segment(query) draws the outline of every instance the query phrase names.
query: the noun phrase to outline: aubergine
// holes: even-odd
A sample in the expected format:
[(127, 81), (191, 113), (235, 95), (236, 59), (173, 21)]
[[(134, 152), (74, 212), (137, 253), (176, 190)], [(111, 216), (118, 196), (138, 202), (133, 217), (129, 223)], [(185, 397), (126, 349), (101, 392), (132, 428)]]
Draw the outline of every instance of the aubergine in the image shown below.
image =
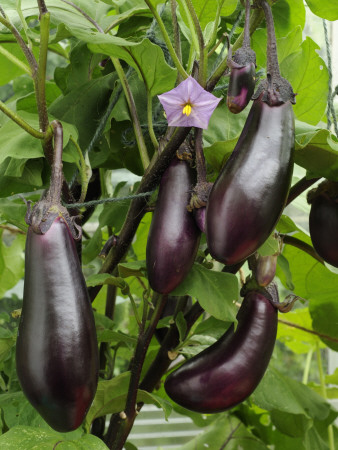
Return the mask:
[[(227, 105), (229, 109), (232, 113), (237, 114), (244, 110), (244, 109), (248, 104), (254, 92), (256, 79), (256, 67), (255, 62), (249, 61), (244, 65), (236, 67), (232, 67), (230, 75), (228, 91), (227, 96)], [(237, 55), (235, 53), (234, 57)]]
[(160, 184), (158, 197), (150, 228), (147, 242), (146, 253), (147, 268), (149, 284), (153, 290), (161, 294), (167, 294), (173, 291), (184, 279), (193, 265), (198, 248), (201, 233), (196, 223), (192, 212), (187, 211), (190, 198), (190, 192), (195, 182), (195, 172), (190, 166), (188, 162), (175, 157), (163, 175)]
[(275, 344), (277, 329), (277, 310), (270, 301), (266, 293), (253, 290), (247, 292), (237, 315), (238, 323), (235, 331), (233, 324), (217, 342), (184, 363), (167, 377), (164, 387), (169, 397), (184, 408), (201, 413), (218, 413), (232, 408), (250, 396), (261, 380), (268, 366)]
[(49, 425), (54, 429), (61, 432), (72, 431), (81, 425), (95, 395), (98, 379), (98, 351), (94, 317), (72, 234), (65, 220), (58, 216), (44, 234), (37, 234), (31, 225), (28, 229), (25, 254), (25, 271), (23, 305), (18, 333), (16, 355), (17, 374), (23, 391), (30, 402)]
[[(312, 243), (316, 251), (326, 262), (338, 269), (338, 199), (337, 195), (333, 196), (328, 192), (320, 192), (312, 201), (309, 218), (309, 230)], [(338, 183), (334, 184), (338, 187)]]
[(233, 152), (220, 173), (211, 190), (206, 209), (206, 236), (210, 254), (217, 260), (228, 265), (232, 265), (244, 260), (258, 249), (272, 232), (281, 214), (286, 202), (290, 186), (293, 168), (294, 140), (294, 115), (290, 100), (272, 107), (263, 100), (263, 93), (254, 101), (242, 132)]

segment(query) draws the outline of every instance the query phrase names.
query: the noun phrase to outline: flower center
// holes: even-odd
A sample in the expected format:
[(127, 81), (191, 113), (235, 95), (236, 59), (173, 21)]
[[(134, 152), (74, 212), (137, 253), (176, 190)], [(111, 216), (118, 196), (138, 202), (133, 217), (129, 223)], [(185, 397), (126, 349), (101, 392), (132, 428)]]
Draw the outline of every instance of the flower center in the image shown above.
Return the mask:
[(191, 104), (190, 103), (186, 103), (188, 104), (185, 104), (183, 108), (182, 113), (188, 116), (191, 114), (192, 108)]

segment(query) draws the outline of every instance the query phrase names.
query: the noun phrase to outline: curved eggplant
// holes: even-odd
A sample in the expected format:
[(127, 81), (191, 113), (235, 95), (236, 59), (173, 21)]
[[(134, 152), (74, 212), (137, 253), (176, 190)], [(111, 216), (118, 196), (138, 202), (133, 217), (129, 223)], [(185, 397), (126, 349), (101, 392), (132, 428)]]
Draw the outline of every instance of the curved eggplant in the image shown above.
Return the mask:
[(98, 380), (98, 350), (93, 312), (72, 235), (67, 224), (62, 218), (57, 217), (45, 234), (36, 234), (31, 225), (27, 231), (24, 291), (22, 312), (18, 332), (16, 355), (17, 373), (23, 391), (30, 402), (50, 426), (58, 431), (65, 432), (73, 430), (80, 426), (91, 404), (95, 394)]
[(235, 264), (245, 259), (257, 250), (264, 242), (272, 232), (282, 212), (286, 201), (290, 186), (293, 168), (294, 132), (294, 118), (291, 101), (286, 102), (277, 106), (270, 106), (259, 98), (254, 101), (242, 132), (231, 156), (223, 168), (212, 188), (207, 205), (206, 216), (206, 234), (208, 246), (212, 256), (219, 261), (229, 265)]
[(151, 288), (158, 293), (167, 294), (174, 290), (183, 280), (192, 267), (198, 249), (200, 237), (200, 231), (197, 226), (193, 214), (186, 209), (190, 199), (190, 192), (195, 180), (195, 174), (187, 162), (175, 157), (163, 175), (161, 180), (157, 202), (148, 236), (146, 254), (148, 277)]
[(237, 114), (244, 110), (244, 109), (248, 104), (254, 92), (256, 79), (256, 67), (254, 62), (250, 62), (242, 67), (232, 67), (230, 75), (229, 84), (227, 96), (227, 105), (229, 109), (232, 113)]
[(169, 397), (180, 405), (190, 410), (202, 413), (215, 413), (227, 410), (244, 401), (256, 388), (264, 375), (272, 354), (275, 342), (277, 330), (277, 311), (265, 294), (257, 291), (249, 291), (245, 296), (237, 316), (238, 324), (235, 332), (233, 324), (218, 341), (197, 355), (190, 359), (168, 376), (165, 382), (165, 389)]
[(336, 199), (331, 197), (328, 193), (323, 192), (313, 199), (310, 211), (309, 220), (309, 228), (311, 240), (316, 251), (326, 262), (333, 266), (338, 268), (338, 204)]

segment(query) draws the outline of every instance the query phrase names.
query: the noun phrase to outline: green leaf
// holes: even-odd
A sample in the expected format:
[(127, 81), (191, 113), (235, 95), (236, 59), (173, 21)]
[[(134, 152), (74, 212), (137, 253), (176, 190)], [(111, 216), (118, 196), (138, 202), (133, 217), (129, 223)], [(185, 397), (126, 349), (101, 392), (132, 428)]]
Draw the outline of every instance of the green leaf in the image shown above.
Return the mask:
[(209, 270), (199, 264), (195, 263), (187, 276), (183, 281), (172, 293), (172, 295), (182, 296), (186, 295), (190, 295), (198, 300), (201, 306), (210, 314), (216, 318), (226, 321), (236, 321), (236, 308), (234, 303), (238, 298), (238, 281), (236, 276), (232, 274)]
[(86, 281), (87, 287), (91, 287), (101, 285), (111, 285), (124, 288), (123, 287), (125, 286), (125, 281), (121, 278), (105, 273), (100, 273), (102, 274), (94, 274), (89, 276)]
[(322, 18), (332, 21), (338, 20), (338, 5), (336, 0), (327, 0), (323, 1), (319, 0), (305, 0), (312, 12)]
[(146, 273), (146, 262), (145, 260), (143, 261), (132, 261), (125, 263), (120, 263), (118, 266), (119, 275), (123, 278), (129, 277), (132, 276), (140, 277), (144, 277)]
[[(0, 85), (4, 85), (8, 83), (17, 77), (21, 75), (26, 73), (24, 70), (14, 63), (1, 53), (0, 54)], [(11, 55), (15, 57), (27, 65), (27, 62), (23, 53), (20, 47), (15, 43), (1, 43), (1, 47), (8, 51)], [(35, 57), (38, 53), (35, 48), (34, 50)], [(2, 2), (2, 7), (4, 7), (3, 4)]]
[(288, 35), (290, 31), (294, 30), (295, 27), (300, 26), (303, 30), (305, 23), (306, 15), (303, 0), (280, 0), (272, 5), (272, 10), (273, 14), (276, 33), (277, 38)]
[(330, 130), (315, 127), (300, 121), (296, 121), (295, 152), (295, 162), (306, 169), (311, 175), (311, 177), (324, 177), (331, 180), (338, 180), (338, 149), (337, 142), (333, 139), (337, 139), (328, 131)]
[[(338, 305), (335, 300), (338, 289), (338, 275), (332, 272), (322, 264), (303, 251), (290, 245), (286, 245), (283, 251), (284, 257), (288, 260), (294, 286), (294, 293), (299, 296), (309, 300), (309, 310), (313, 321), (312, 324), (314, 330), (337, 340), (338, 336), (337, 321), (338, 323)], [(327, 345), (334, 350), (338, 350), (338, 343), (330, 340), (323, 340)], [(303, 233), (296, 233), (294, 236), (303, 240), (308, 243), (311, 243), (308, 237)], [(286, 286), (285, 276), (277, 266), (277, 275)]]
[(97, 332), (97, 336), (98, 342), (115, 342), (117, 343), (122, 342), (129, 346), (130, 347), (134, 347), (137, 341), (137, 339), (135, 338), (120, 332), (112, 330), (105, 329), (103, 330), (98, 330)]
[(303, 308), (301, 309), (297, 309), (288, 313), (283, 315), (282, 322), (278, 324), (277, 338), (295, 353), (299, 354), (308, 353), (311, 349), (315, 350), (320, 342), (322, 347), (324, 347), (319, 338), (319, 337), (306, 331), (287, 325), (283, 323), (284, 320), (303, 328), (312, 331), (312, 320), (308, 308)]
[(32, 450), (34, 449), (49, 450), (57, 447), (61, 450), (86, 450), (90, 449), (101, 450), (108, 449), (101, 439), (89, 434), (84, 435), (78, 439), (69, 439), (67, 435), (58, 433), (52, 430), (44, 430), (28, 426), (15, 426), (0, 437), (0, 445), (2, 450), (15, 450), (19, 449)]
[(282, 74), (291, 84), (294, 90), (297, 94), (296, 103), (294, 110), (296, 118), (314, 125), (318, 123), (322, 118), (325, 112), (327, 103), (328, 81), (328, 70), (322, 58), (320, 58), (316, 51), (319, 47), (311, 38), (307, 37), (298, 51), (291, 54), (282, 62), (280, 66)]
[(177, 70), (169, 66), (166, 62), (162, 51), (159, 46), (154, 44), (147, 39), (138, 44), (130, 46), (130, 43), (123, 43), (126, 48), (114, 45), (114, 42), (107, 42), (107, 39), (96, 39), (90, 40), (89, 48), (93, 52), (105, 54), (116, 58), (117, 57), (126, 61), (129, 65), (135, 69), (139, 76), (140, 80), (144, 80), (147, 89), (152, 96), (168, 91), (174, 87), (177, 75)]
[(226, 445), (226, 450), (266, 450), (267, 448), (265, 444), (258, 438), (252, 434), (246, 426), (235, 417), (222, 414), (215, 421), (204, 429), (203, 433), (201, 433), (187, 443), (180, 446), (180, 450), (195, 450), (199, 449), (218, 450)]
[(9, 244), (5, 242), (3, 230), (0, 230), (0, 298), (10, 289), (16, 285), (19, 280), (24, 276), (24, 257), (23, 253), (25, 242), (25, 236), (18, 234)]
[(321, 396), (314, 392), (307, 386), (289, 377), (283, 375), (275, 369), (269, 367), (261, 382), (254, 392), (252, 396), (254, 403), (260, 407), (269, 411), (275, 410), (295, 415), (302, 415), (306, 418), (324, 420), (330, 414), (330, 406)]
[(311, 428), (312, 424), (312, 420), (310, 420), (302, 414), (290, 414), (286, 412), (282, 411), (275, 410), (271, 412), (271, 419), (274, 425), (283, 433), (289, 436), (294, 437), (301, 437)]
[(274, 234), (272, 234), (257, 251), (262, 256), (274, 255), (275, 254), (279, 251), (279, 244), (278, 240), (274, 237)]
[(95, 232), (91, 239), (84, 241), (84, 244), (82, 252), (82, 259), (84, 264), (89, 264), (92, 260), (96, 258), (100, 252), (102, 248), (102, 232), (100, 227), (98, 227)]

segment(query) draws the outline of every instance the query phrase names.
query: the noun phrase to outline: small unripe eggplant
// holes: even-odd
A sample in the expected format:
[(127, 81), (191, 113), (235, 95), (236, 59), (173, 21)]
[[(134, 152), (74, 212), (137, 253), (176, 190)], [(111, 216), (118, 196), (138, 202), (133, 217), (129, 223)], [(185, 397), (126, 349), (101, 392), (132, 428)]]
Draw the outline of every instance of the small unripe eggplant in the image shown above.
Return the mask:
[(330, 195), (330, 191), (324, 191), (315, 196), (312, 201), (309, 218), (309, 229), (312, 242), (317, 253), (328, 263), (333, 266), (338, 268), (338, 199), (337, 192), (338, 183), (335, 183), (336, 187), (336, 191), (335, 195)]
[(233, 67), (231, 69), (228, 91), (227, 96), (227, 105), (229, 109), (232, 113), (237, 114), (244, 110), (244, 109), (248, 104), (254, 92), (256, 79), (256, 67), (254, 62), (249, 62), (243, 66)]
[(26, 245), (25, 271), (23, 305), (18, 334), (16, 356), (17, 373), (23, 391), (30, 402), (50, 426), (59, 432), (67, 432), (75, 429), (81, 425), (95, 395), (98, 379), (98, 352), (95, 326), (92, 308), (72, 235), (67, 223), (58, 216), (44, 234), (37, 234), (31, 225), (28, 230)]
[(167, 294), (174, 290), (184, 279), (193, 265), (199, 244), (200, 232), (196, 224), (193, 214), (186, 209), (190, 199), (190, 192), (195, 182), (195, 173), (190, 167), (188, 162), (175, 157), (163, 175), (160, 184), (158, 197), (148, 237), (146, 254), (148, 277), (151, 288), (158, 293)]
[(238, 324), (235, 331), (233, 324), (216, 343), (190, 359), (168, 376), (165, 382), (165, 389), (169, 397), (180, 405), (190, 410), (202, 413), (216, 413), (230, 409), (243, 401), (252, 394), (264, 375), (272, 354), (275, 342), (277, 330), (277, 311), (265, 294), (258, 291), (249, 291), (245, 296), (237, 316)]
[(264, 255), (266, 256), (259, 255), (256, 262), (256, 265), (253, 272), (256, 280), (259, 286), (265, 287), (272, 282), (274, 278), (276, 273), (277, 259), (277, 254), (272, 255)]
[(222, 170), (212, 188), (207, 205), (206, 216), (206, 235), (210, 254), (216, 259), (228, 265), (235, 264), (245, 259), (256, 251), (265, 241), (273, 230), (280, 216), (285, 205), (290, 186), (293, 168), (294, 136), (294, 118), (292, 106), (290, 100), (276, 106), (271, 106), (262, 100), (261, 96), (254, 101), (242, 132), (232, 154)]

